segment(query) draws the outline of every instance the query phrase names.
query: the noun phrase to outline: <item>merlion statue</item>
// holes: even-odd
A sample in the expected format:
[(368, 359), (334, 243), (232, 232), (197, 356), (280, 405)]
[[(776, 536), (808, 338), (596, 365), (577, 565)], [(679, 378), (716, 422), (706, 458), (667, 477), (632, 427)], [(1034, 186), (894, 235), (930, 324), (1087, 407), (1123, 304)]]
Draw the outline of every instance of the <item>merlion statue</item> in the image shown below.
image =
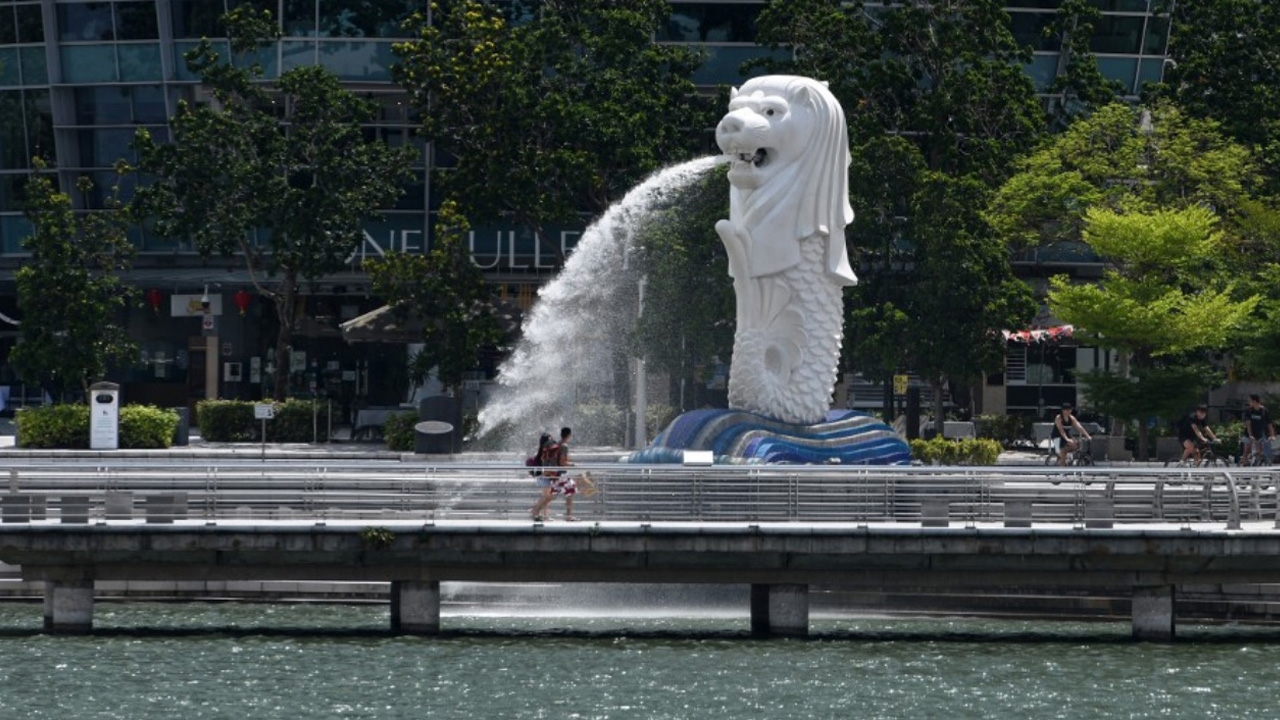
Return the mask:
[(726, 248), (736, 295), (736, 330), (728, 386), (728, 405), (791, 423), (817, 423), (826, 417), (837, 373), (843, 326), (842, 288), (857, 283), (845, 247), (844, 227), (854, 219), (848, 196), (847, 168), (850, 162), (845, 118), (840, 105), (824, 84), (802, 76), (755, 77), (731, 92), (729, 111), (716, 127), (716, 141), (730, 159), (730, 217), (714, 226)]

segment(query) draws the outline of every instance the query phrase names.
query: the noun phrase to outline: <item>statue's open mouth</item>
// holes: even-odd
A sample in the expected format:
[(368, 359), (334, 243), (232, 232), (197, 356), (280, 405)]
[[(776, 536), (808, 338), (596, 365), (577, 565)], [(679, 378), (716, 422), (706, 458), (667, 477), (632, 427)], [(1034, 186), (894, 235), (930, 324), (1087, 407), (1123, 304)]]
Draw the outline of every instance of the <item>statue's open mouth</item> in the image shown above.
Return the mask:
[(757, 167), (762, 166), (768, 159), (767, 149), (761, 148), (752, 153), (741, 152), (737, 154), (737, 158), (740, 162), (752, 164)]

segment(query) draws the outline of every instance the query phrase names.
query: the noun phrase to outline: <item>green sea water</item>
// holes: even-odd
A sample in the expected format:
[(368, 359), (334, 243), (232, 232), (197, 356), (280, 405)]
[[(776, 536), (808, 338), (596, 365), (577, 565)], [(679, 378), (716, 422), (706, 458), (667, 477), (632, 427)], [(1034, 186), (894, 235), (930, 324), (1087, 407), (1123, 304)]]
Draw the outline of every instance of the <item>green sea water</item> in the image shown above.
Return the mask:
[(1026, 622), (943, 618), (816, 618), (809, 640), (755, 640), (748, 637), (746, 615), (710, 614), (687, 617), (642, 617), (604, 611), (507, 615), (445, 614), (441, 638), (391, 636), (386, 605), (98, 603), (93, 635), (73, 637), (42, 634), (39, 604), (0, 604), (0, 719), (232, 719), (243, 720), (357, 718), (670, 718), (1274, 718), (1280, 716), (1280, 630), (1242, 627), (1181, 627), (1179, 643), (1167, 645), (1131, 642), (1127, 623)]

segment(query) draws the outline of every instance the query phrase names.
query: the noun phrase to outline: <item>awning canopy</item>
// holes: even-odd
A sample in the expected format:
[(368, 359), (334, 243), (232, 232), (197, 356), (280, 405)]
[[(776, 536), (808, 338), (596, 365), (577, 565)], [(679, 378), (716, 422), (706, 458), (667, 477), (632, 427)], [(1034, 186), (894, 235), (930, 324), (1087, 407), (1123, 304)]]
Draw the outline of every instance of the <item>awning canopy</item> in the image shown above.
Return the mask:
[(1028, 329), (1013, 331), (1003, 330), (1002, 335), (1006, 341), (1030, 344), (1030, 343), (1053, 342), (1072, 337), (1074, 333), (1074, 327), (1070, 324), (1039, 329)]

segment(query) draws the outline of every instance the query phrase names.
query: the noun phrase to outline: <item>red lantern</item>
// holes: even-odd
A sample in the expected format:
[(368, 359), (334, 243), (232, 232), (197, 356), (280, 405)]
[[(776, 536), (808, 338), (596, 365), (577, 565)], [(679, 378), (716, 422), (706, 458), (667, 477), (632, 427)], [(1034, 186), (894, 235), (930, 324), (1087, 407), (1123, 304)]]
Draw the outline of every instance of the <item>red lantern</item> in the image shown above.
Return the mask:
[(233, 300), (238, 309), (241, 316), (245, 315), (251, 300), (251, 294), (244, 289), (241, 289), (233, 295)]
[(147, 301), (153, 309), (153, 311), (158, 315), (163, 297), (161, 291), (153, 288), (146, 291), (145, 296)]

